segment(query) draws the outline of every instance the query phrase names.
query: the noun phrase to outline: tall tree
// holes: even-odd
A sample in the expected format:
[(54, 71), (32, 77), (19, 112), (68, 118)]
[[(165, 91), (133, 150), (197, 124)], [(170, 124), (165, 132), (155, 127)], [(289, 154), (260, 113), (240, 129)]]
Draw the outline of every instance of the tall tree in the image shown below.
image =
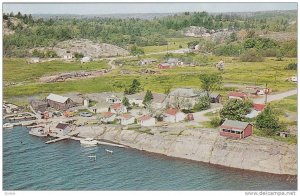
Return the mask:
[(150, 104), (153, 98), (152, 92), (149, 90), (147, 90), (147, 91), (144, 98), (143, 103), (145, 105)]
[(209, 97), (211, 92), (219, 87), (222, 83), (222, 76), (214, 74), (203, 73), (205, 74), (201, 74), (199, 78), (200, 78), (201, 84), (201, 88), (206, 92), (208, 97)]
[(241, 100), (235, 99), (230, 99), (230, 100), (226, 102), (224, 106), (221, 110), (220, 112), (220, 116), (222, 119), (226, 119), (244, 121), (245, 119), (245, 115), (249, 113), (252, 106), (252, 103), (250, 102), (245, 102)]
[(265, 132), (264, 133), (264, 134), (269, 135), (274, 135), (276, 132), (281, 130), (282, 126), (279, 122), (279, 118), (276, 116), (275, 115), (270, 106), (267, 106), (263, 112), (262, 112), (257, 116), (255, 126), (259, 129)]

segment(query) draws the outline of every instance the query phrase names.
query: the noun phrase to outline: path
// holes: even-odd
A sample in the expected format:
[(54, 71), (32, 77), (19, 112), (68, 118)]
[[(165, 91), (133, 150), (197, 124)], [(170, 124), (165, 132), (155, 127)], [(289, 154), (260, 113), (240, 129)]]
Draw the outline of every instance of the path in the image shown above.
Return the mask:
[[(292, 90), (276, 94), (270, 95), (267, 97), (267, 101), (268, 103), (272, 101), (280, 100), (290, 96), (298, 94), (297, 93), (297, 89), (293, 89), (295, 90)], [(259, 103), (263, 104), (265, 101), (265, 97), (260, 98), (254, 99), (253, 100), (254, 103)]]
[(202, 111), (193, 113), (194, 119), (194, 121), (199, 122), (211, 121), (209, 120), (211, 119), (207, 116), (204, 115), (207, 113), (212, 112), (218, 110), (222, 108), (222, 105), (220, 104), (213, 105), (212, 103), (212, 108), (207, 110)]

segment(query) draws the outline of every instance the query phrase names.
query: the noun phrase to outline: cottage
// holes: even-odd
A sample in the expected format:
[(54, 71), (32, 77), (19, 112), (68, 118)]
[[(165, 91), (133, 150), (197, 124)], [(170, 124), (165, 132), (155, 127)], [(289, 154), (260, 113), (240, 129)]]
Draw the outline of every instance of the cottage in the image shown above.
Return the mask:
[(48, 106), (47, 102), (43, 101), (36, 100), (32, 100), (30, 103), (30, 105), (35, 112), (39, 112), (43, 113), (43, 112), (47, 111)]
[(245, 100), (249, 97), (244, 93), (240, 92), (230, 92), (228, 96), (229, 98), (230, 99), (234, 99)]
[(225, 121), (220, 127), (220, 134), (221, 136), (230, 137), (238, 139), (241, 139), (252, 135), (253, 131), (253, 125), (249, 123), (245, 122), (238, 121), (232, 120), (225, 120)]
[(101, 113), (101, 119), (100, 117), (101, 122), (107, 123), (111, 123), (111, 122), (115, 121), (116, 117), (116, 114), (111, 112), (105, 112)]
[(88, 56), (86, 56), (81, 59), (81, 63), (86, 63), (92, 61), (92, 58)]
[(158, 66), (159, 69), (170, 69), (171, 67), (172, 66), (168, 63), (160, 63)]
[(70, 98), (54, 94), (51, 93), (46, 99), (49, 106), (58, 110), (66, 110), (74, 106), (74, 104), (72, 100)]
[(122, 114), (120, 117), (120, 121), (121, 125), (125, 125), (134, 124), (135, 120), (135, 117), (129, 114)]
[(156, 121), (155, 118), (152, 117), (148, 115), (144, 115), (142, 116), (138, 119), (138, 123), (142, 126), (155, 126)]
[[(153, 107), (159, 109), (165, 107), (165, 102), (167, 95), (163, 94), (156, 93), (152, 93), (153, 98), (151, 104)], [(142, 92), (131, 95), (127, 95), (128, 100), (129, 98), (129, 103), (132, 105), (136, 105), (140, 107), (144, 107), (143, 101), (146, 93), (145, 92)]]
[(156, 60), (154, 59), (144, 59), (139, 61), (139, 65), (148, 65), (156, 62)]
[(185, 119), (186, 115), (184, 113), (177, 109), (173, 108), (170, 108), (166, 110), (163, 115), (163, 119), (165, 122), (169, 122), (173, 123), (183, 121)]
[(65, 60), (69, 60), (73, 58), (73, 57), (72, 53), (67, 53), (63, 55), (63, 59)]
[(109, 111), (110, 105), (109, 103), (105, 102), (101, 101), (103, 102), (99, 102), (97, 103), (93, 106), (89, 108), (90, 111), (94, 113), (98, 113), (107, 112)]
[(38, 57), (32, 57), (32, 58), (28, 60), (29, 65), (30, 64), (35, 63), (39, 63), (40, 62), (40, 58)]
[(127, 113), (127, 108), (121, 103), (114, 103), (116, 104), (112, 104), (109, 109), (110, 112), (119, 114), (123, 113)]
[(58, 123), (56, 127), (55, 126), (55, 131), (53, 132), (55, 132), (59, 135), (67, 135), (70, 131), (71, 133), (71, 126), (69, 124), (65, 123)]

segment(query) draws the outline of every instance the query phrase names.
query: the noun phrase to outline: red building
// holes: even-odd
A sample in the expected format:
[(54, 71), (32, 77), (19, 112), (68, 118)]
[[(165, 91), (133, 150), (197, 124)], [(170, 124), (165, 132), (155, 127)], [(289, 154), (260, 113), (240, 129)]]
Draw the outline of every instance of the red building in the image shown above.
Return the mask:
[(168, 63), (160, 63), (158, 66), (159, 69), (167, 69), (171, 68), (171, 65)]
[(253, 104), (253, 109), (260, 112), (264, 110), (265, 106), (264, 104)]
[(225, 121), (220, 127), (220, 135), (222, 136), (234, 138), (239, 139), (241, 139), (252, 135), (253, 131), (253, 125), (249, 123), (245, 122), (238, 121), (232, 120), (225, 120)]

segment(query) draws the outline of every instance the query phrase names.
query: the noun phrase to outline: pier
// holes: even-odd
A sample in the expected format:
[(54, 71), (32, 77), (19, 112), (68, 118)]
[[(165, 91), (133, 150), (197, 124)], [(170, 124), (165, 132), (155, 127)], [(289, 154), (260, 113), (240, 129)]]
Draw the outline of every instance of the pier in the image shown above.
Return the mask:
[(62, 136), (55, 139), (51, 140), (50, 140), (46, 142), (45, 143), (45, 144), (49, 144), (53, 143), (67, 139), (71, 138), (68, 136)]

